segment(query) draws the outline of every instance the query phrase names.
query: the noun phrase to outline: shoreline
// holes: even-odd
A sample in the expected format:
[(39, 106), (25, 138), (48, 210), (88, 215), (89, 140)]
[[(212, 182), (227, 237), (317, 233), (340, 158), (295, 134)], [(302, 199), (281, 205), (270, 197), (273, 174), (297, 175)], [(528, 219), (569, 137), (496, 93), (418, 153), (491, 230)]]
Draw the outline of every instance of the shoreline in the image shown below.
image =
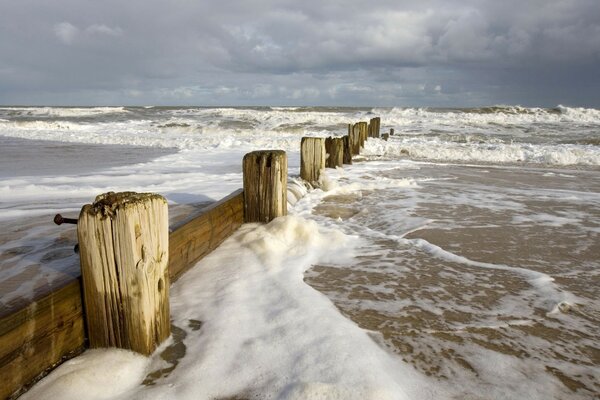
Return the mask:
[(124, 145), (112, 145), (77, 143), (46, 140), (28, 139), (17, 138), (0, 135), (0, 179), (11, 178), (16, 178), (20, 176), (45, 176), (64, 175), (74, 171), (78, 174), (91, 172), (150, 161), (159, 157), (176, 153), (179, 149)]

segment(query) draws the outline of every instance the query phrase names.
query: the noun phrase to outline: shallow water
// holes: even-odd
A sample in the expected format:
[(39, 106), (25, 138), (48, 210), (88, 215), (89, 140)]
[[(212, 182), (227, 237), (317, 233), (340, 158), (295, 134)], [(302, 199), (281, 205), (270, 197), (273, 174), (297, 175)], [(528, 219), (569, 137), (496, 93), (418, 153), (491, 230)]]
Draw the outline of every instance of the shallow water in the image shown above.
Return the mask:
[[(304, 136), (345, 135), (348, 123), (381, 116), (383, 130), (396, 129), (388, 141), (370, 139), (356, 164), (328, 172), (323, 192), (289, 184), (290, 218), (265, 227), (246, 226), (172, 287), (172, 318), (178, 334), (149, 360), (108, 352), (88, 352), (81, 363), (91, 363), (88, 369), (77, 368), (78, 358), (64, 370), (70, 378), (40, 390), (45, 393), (71, 393), (66, 398), (79, 399), (90, 390), (101, 395), (107, 382), (118, 382), (109, 398), (306, 398), (308, 393), (328, 398), (543, 399), (594, 399), (600, 391), (599, 287), (600, 183), (600, 110), (562, 107), (547, 109), (500, 106), (472, 109), (250, 107), (246, 108), (148, 107), (51, 108), (47, 107), (0, 107), (0, 135), (5, 141), (36, 140), (34, 147), (13, 145), (0, 178), (0, 278), (3, 288), (0, 306), (10, 306), (77, 274), (74, 227), (53, 226), (51, 216), (58, 211), (72, 217), (99, 193), (124, 190), (160, 192), (169, 200), (172, 223), (241, 187), (241, 159), (248, 151), (273, 148), (288, 152), (290, 183), (298, 176), (300, 139)], [(116, 378), (111, 368), (96, 368), (110, 363), (114, 359), (126, 373)], [(59, 154), (78, 154), (66, 168)], [(123, 145), (124, 154), (100, 145)]]
[(489, 398), (592, 399), (600, 393), (600, 264), (600, 175), (589, 171), (422, 164), (402, 166), (382, 163), (376, 175), (371, 167), (352, 180), (413, 180), (417, 185), (380, 189), (327, 197), (315, 209), (315, 214), (340, 219), (347, 232), (358, 235), (363, 242), (362, 254), (351, 265), (317, 265), (306, 274), (305, 281), (331, 298), (343, 313), (364, 328), (375, 333), (373, 337), (423, 373), (458, 389), (455, 398)]

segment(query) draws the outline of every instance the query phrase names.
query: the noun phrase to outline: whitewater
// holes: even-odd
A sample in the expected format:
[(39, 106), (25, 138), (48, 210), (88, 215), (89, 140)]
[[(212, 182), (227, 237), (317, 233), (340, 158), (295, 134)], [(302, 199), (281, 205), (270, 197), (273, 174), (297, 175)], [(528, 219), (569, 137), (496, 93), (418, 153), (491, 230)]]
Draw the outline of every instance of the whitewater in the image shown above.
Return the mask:
[[(98, 194), (109, 191), (157, 192), (168, 198), (172, 218), (201, 208), (241, 187), (241, 159), (250, 150), (285, 149), (289, 162), (288, 214), (267, 225), (247, 224), (171, 287), (173, 336), (150, 358), (119, 350), (92, 350), (65, 363), (25, 394), (24, 399), (320, 399), (596, 399), (600, 390), (600, 110), (559, 106), (551, 109), (499, 106), (468, 109), (296, 107), (5, 107), (0, 107), (0, 254), (0, 282), (18, 282), (0, 296), (0, 310), (15, 308), (33, 298), (38, 291), (77, 275), (74, 229), (50, 224), (55, 212), (72, 217)], [(375, 117), (381, 117), (382, 132), (395, 131), (389, 140), (369, 139), (353, 165), (325, 172), (319, 188), (310, 188), (298, 180), (300, 139), (304, 136), (344, 136), (349, 124)]]

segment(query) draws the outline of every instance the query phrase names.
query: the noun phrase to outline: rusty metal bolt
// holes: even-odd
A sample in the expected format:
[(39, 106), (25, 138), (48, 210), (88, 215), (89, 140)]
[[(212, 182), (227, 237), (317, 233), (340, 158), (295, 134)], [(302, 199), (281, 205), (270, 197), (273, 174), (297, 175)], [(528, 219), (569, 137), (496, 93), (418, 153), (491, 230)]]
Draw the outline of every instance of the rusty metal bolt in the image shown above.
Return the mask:
[(61, 214), (56, 214), (53, 221), (56, 225), (60, 225), (64, 223), (72, 224), (76, 224), (78, 223), (78, 219), (70, 218), (65, 218), (60, 215)]

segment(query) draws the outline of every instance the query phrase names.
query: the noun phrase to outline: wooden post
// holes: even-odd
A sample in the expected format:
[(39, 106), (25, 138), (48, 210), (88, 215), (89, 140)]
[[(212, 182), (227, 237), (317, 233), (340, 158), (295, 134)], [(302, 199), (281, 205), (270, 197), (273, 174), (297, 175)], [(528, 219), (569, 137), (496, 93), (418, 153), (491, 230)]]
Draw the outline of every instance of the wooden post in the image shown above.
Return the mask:
[(343, 164), (344, 148), (343, 138), (336, 138), (328, 137), (325, 141), (326, 149), (328, 156), (326, 162), (326, 167), (331, 168), (342, 167)]
[(317, 184), (320, 176), (320, 171), (325, 168), (326, 155), (325, 146), (325, 138), (307, 137), (303, 137), (301, 141), (301, 178), (306, 181), (314, 185)]
[(382, 139), (386, 141), (389, 139), (389, 133), (386, 133), (382, 134)]
[(352, 158), (351, 143), (350, 136), (346, 135), (342, 137), (343, 143), (343, 164), (352, 164)]
[(109, 192), (96, 197), (95, 202), (84, 206), (81, 211), (78, 223), (78, 235), (86, 316), (90, 348), (115, 347), (127, 349), (149, 356), (170, 334), (169, 286), (168, 259), (169, 250), (168, 209), (166, 200), (159, 194), (126, 192), (119, 193)]
[(370, 124), (369, 124), (371, 128), (370, 135), (372, 137), (379, 138), (380, 136), (380, 117), (377, 117), (370, 119)]
[(395, 129), (391, 128), (390, 129), (389, 135), (392, 136), (394, 135), (394, 130)]
[(368, 137), (368, 123), (366, 122), (359, 122), (360, 142), (362, 147), (364, 148), (364, 145)]
[(351, 139), (352, 147), (352, 154), (355, 155), (359, 155), (360, 153), (360, 149), (361, 145), (360, 140), (360, 127), (358, 123), (353, 125), (352, 130), (352, 141)]
[(282, 150), (265, 150), (252, 152), (245, 155), (243, 161), (244, 214), (244, 222), (262, 222), (267, 223), (277, 217), (287, 215), (287, 179), (288, 169), (286, 152)]

